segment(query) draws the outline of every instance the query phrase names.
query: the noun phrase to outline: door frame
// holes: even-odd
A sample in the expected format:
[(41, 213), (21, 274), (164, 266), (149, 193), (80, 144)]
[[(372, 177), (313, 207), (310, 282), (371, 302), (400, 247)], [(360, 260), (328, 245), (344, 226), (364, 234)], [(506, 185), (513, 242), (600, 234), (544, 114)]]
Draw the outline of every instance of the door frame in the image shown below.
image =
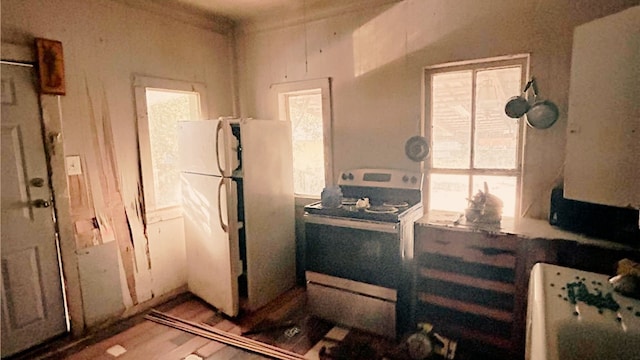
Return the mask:
[[(63, 275), (62, 283), (65, 293), (68, 321), (70, 321), (71, 333), (75, 337), (83, 334), (85, 325), (77, 258), (75, 253), (76, 249), (74, 232), (70, 214), (70, 206), (63, 146), (61, 97), (57, 95), (47, 95), (39, 94), (41, 119), (44, 137), (45, 153), (48, 164), (48, 172), (52, 189), (52, 196), (54, 200), (54, 211), (57, 221), (55, 225), (60, 248), (60, 258)], [(3, 61), (32, 65), (37, 68), (36, 64), (35, 47), (11, 44), (2, 42), (1, 47), (1, 57)]]

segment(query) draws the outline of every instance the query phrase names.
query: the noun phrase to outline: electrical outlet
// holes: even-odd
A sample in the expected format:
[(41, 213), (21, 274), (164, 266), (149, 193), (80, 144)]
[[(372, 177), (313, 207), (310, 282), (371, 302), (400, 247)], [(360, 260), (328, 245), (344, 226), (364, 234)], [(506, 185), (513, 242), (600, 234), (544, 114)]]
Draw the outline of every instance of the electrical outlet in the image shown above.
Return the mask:
[(82, 173), (80, 157), (80, 156), (75, 155), (77, 156), (67, 156), (65, 160), (66, 166), (66, 171), (68, 176), (73, 175), (81, 175)]

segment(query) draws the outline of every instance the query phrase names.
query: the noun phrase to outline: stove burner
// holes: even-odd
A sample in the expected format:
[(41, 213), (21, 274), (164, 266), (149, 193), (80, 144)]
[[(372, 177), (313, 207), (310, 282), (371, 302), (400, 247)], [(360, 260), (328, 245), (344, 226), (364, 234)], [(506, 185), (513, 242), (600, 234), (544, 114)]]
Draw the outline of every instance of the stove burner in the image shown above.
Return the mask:
[(383, 203), (383, 207), (384, 206), (399, 208), (404, 208), (409, 206), (408, 202), (404, 201), (386, 201)]
[(384, 214), (392, 214), (398, 212), (398, 208), (391, 206), (383, 205), (381, 206), (372, 206), (368, 208), (365, 209), (365, 212), (371, 213)]
[(360, 209), (355, 206), (355, 204), (353, 205), (343, 205), (340, 207), (346, 211), (351, 212), (358, 212)]
[(354, 198), (343, 198), (342, 201), (342, 205), (355, 205), (358, 199)]

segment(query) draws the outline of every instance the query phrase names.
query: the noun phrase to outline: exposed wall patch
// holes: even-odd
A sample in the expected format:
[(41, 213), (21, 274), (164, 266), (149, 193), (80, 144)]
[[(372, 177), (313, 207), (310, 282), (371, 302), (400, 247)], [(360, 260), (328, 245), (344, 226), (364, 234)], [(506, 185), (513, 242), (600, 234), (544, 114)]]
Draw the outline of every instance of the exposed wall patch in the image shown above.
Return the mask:
[(95, 213), (93, 207), (90, 186), (86, 180), (84, 174), (68, 176), (70, 215), (74, 225), (75, 238), (77, 250), (99, 245), (103, 243), (102, 237), (98, 227), (94, 225)]
[(89, 108), (92, 148), (97, 154), (95, 164), (97, 168), (104, 203), (100, 205), (100, 219), (101, 229), (108, 229), (117, 243), (126, 279), (128, 290), (134, 305), (138, 303), (135, 279), (136, 268), (133, 247), (134, 242), (130, 231), (120, 189), (117, 161), (115, 155), (112, 128), (107, 99), (105, 91), (103, 87), (99, 114), (94, 106), (87, 79), (85, 78), (86, 91)]

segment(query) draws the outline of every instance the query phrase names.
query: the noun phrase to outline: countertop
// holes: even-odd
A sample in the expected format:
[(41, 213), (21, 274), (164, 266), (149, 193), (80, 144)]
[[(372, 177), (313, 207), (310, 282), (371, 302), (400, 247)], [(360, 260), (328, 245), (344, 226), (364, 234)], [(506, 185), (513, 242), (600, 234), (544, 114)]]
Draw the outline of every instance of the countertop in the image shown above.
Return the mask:
[(415, 223), (419, 226), (432, 226), (461, 231), (473, 231), (484, 232), (492, 234), (514, 234), (521, 238), (538, 239), (544, 239), (552, 241), (558, 240), (573, 241), (581, 244), (590, 245), (617, 250), (623, 250), (636, 251), (640, 250), (640, 238), (636, 245), (625, 244), (591, 237), (581, 234), (560, 229), (551, 225), (545, 220), (526, 218), (515, 219), (511, 218), (503, 218), (499, 224), (487, 224), (467, 223), (465, 218), (461, 213), (440, 211), (433, 211), (427, 213)]
[(640, 301), (615, 292), (608, 280), (610, 276), (542, 263), (537, 263), (532, 270), (529, 285), (529, 294), (527, 320), (527, 338), (526, 359), (544, 360), (599, 359), (640, 359)]

